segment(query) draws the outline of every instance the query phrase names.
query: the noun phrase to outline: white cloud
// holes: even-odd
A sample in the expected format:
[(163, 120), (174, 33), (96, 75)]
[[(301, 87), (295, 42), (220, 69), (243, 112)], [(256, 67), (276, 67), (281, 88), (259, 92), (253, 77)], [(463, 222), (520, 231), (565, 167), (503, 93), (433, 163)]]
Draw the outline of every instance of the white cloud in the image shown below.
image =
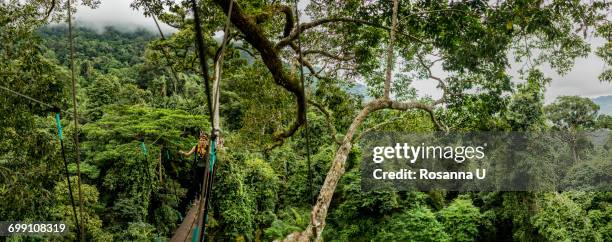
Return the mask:
[[(77, 21), (77, 24), (84, 24), (100, 30), (107, 26), (117, 26), (119, 29), (132, 30), (139, 28), (144, 28), (157, 33), (157, 29), (152, 18), (145, 17), (141, 10), (135, 10), (130, 7), (131, 0), (102, 0), (100, 5), (95, 10), (85, 6), (79, 6), (75, 17)], [(175, 32), (175, 29), (159, 21), (161, 30), (165, 33)]]

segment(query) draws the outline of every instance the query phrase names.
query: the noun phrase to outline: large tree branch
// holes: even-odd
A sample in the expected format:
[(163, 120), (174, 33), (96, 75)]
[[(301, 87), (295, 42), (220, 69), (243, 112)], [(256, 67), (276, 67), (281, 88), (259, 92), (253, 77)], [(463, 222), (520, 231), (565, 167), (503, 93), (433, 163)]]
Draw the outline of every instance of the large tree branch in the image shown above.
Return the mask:
[(44, 19), (43, 17), (43, 22), (46, 22), (48, 20), (52, 13), (55, 8), (56, 2), (56, 0), (52, 0), (49, 5), (48, 11), (47, 9)]
[[(283, 131), (275, 133), (274, 137), (275, 143), (268, 148), (272, 148), (282, 144), (285, 138), (292, 136), (305, 121), (305, 107), (306, 99), (300, 82), (294, 77), (286, 73), (283, 63), (273, 45), (265, 35), (263, 30), (256, 24), (254, 20), (245, 14), (239, 4), (235, 3), (232, 8), (231, 17), (231, 21), (237, 29), (241, 31), (244, 35), (244, 39), (256, 49), (260, 53), (262, 60), (273, 76), (275, 83), (290, 92), (295, 96), (297, 108), (297, 117), (293, 124), (287, 129)], [(228, 12), (230, 0), (213, 0), (216, 4), (223, 8), (224, 12)]]

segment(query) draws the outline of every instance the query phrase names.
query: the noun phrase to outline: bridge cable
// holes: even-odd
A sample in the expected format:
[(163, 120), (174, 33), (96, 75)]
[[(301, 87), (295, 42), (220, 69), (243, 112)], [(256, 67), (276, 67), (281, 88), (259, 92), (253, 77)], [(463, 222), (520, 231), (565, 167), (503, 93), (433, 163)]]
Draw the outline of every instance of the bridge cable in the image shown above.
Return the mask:
[(75, 147), (76, 157), (77, 177), (77, 181), (79, 200), (79, 214), (81, 218), (80, 241), (85, 241), (85, 236), (83, 214), (83, 197), (81, 185), (80, 157), (79, 137), (78, 120), (78, 109), (76, 94), (76, 84), (74, 60), (75, 59), (74, 52), (73, 26), (72, 21), (72, 10), (71, 1), (73, 0), (67, 0), (68, 14), (68, 34), (70, 49), (70, 68), (71, 72), (72, 92), (73, 109), (74, 117), (74, 123), (75, 127), (74, 136)]
[[(311, 150), (309, 128), (307, 113), (308, 115), (308, 106), (306, 101), (305, 104), (305, 120), (304, 125), (306, 141), (307, 155), (307, 167), (308, 187), (308, 195), (311, 202), (313, 206), (315, 202), (315, 197), (313, 193), (312, 173), (311, 166), (311, 158), (310, 160)], [(302, 50), (301, 39), (301, 31), (299, 9), (298, 4), (300, 0), (295, 1), (296, 20), (297, 36), (298, 52), (300, 67), (300, 78), (303, 92), (306, 97), (306, 88), (304, 78), (304, 71)]]
[(58, 131), (58, 137), (60, 141), (61, 149), (61, 153), (65, 170), (65, 173), (67, 181), (68, 188), (70, 199), (71, 205), (73, 212), (75, 223), (77, 230), (77, 234), (80, 234), (80, 228), (79, 221), (77, 216), (76, 207), (73, 194), (73, 191), (68, 168), (68, 163), (66, 158), (64, 142), (63, 141), (63, 132), (61, 122), (61, 118), (60, 113), (58, 110), (55, 115), (57, 129)]

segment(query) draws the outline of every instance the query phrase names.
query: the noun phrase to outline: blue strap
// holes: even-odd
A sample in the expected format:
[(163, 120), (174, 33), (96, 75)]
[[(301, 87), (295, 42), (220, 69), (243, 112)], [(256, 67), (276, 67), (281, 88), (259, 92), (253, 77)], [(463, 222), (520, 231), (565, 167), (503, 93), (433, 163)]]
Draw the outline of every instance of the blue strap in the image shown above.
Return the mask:
[(199, 235), (199, 228), (197, 225), (194, 229), (193, 235), (192, 238), (192, 242), (197, 242)]
[(60, 140), (63, 140), (63, 132), (60, 120), (60, 114), (58, 113), (57, 112), (55, 116), (57, 129), (58, 131), (58, 136)]
[(144, 142), (145, 141), (141, 142), (141, 149), (144, 155), (147, 156), (148, 152), (147, 148), (146, 147)]
[(216, 149), (215, 145), (216, 141), (216, 139), (215, 137), (212, 141), (211, 139), (211, 145), (210, 162), (210, 170), (212, 173), (212, 170), (216, 161)]
[[(210, 165), (210, 175), (214, 174), (213, 170), (216, 160), (216, 146), (215, 148), (216, 141), (216, 137), (211, 140)], [(206, 234), (206, 224), (208, 224), (208, 214), (204, 214), (205, 218), (204, 223), (203, 233), (205, 237)]]

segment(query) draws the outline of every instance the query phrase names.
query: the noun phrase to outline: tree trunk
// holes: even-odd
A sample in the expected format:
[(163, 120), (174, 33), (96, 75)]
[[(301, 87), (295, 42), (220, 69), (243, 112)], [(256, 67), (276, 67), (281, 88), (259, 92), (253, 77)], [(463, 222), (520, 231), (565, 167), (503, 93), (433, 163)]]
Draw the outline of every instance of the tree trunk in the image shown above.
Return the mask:
[(341, 145), (337, 151), (333, 160), (332, 165), (327, 175), (316, 202), (311, 213), (311, 219), (307, 228), (302, 232), (296, 232), (288, 236), (282, 241), (312, 241), (310, 240), (320, 241), (330, 203), (340, 178), (344, 174), (346, 161), (352, 147), (353, 137), (359, 127), (367, 117), (369, 113), (382, 109), (386, 107), (390, 106), (390, 101), (382, 99), (377, 99), (367, 104), (353, 121), (348, 130)]
[(222, 62), (218, 61), (215, 67), (215, 74), (213, 82), (212, 96), (213, 106), (213, 128), (216, 130), (220, 130), (219, 106), (220, 106), (219, 102), (220, 90), (221, 68)]

